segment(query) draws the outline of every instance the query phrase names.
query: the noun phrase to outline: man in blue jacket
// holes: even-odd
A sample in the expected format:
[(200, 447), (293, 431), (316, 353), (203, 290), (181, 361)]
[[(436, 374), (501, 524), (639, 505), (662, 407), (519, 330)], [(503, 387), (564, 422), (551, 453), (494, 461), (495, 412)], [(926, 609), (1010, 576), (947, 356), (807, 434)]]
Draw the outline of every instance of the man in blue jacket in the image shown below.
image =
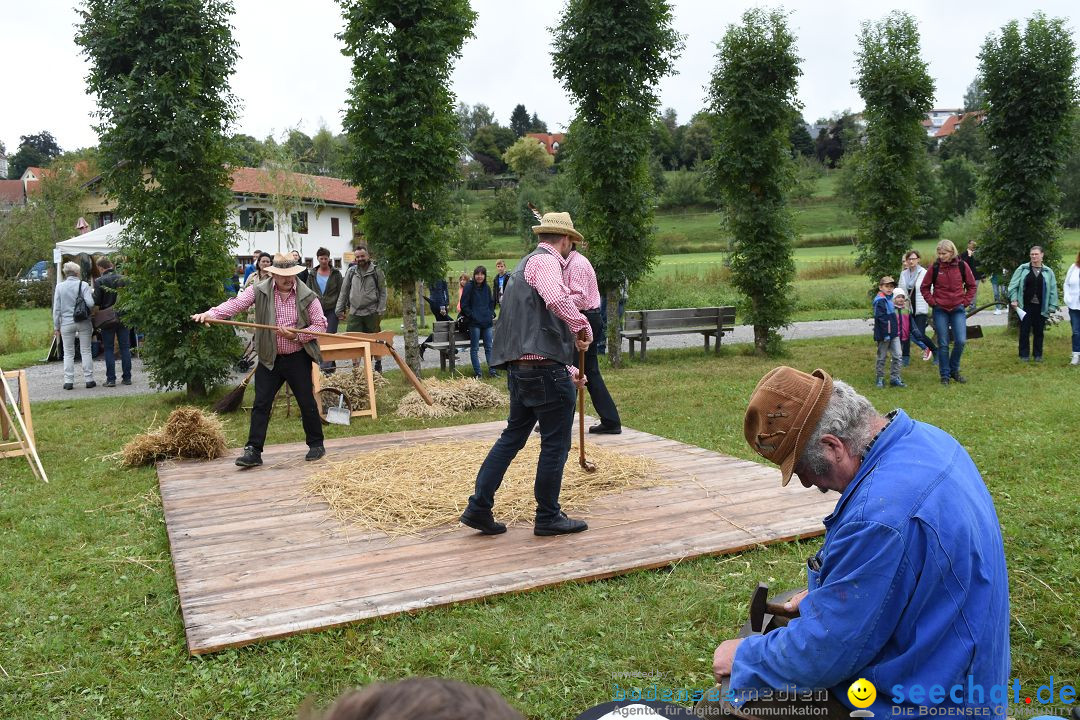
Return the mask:
[[(938, 428), (913, 420), (900, 409), (881, 417), (866, 399), (819, 368), (811, 375), (782, 366), (766, 373), (753, 393), (744, 421), (744, 436), (757, 453), (780, 466), (783, 486), (796, 473), (804, 487), (841, 493), (835, 509), (824, 521), (826, 533), (823, 546), (808, 563), (808, 590), (792, 599), (800, 617), (767, 634), (726, 641), (715, 650), (713, 671), (719, 681), (729, 676), (729, 687), (741, 701), (771, 688), (827, 689), (848, 705), (848, 687), (861, 678), (873, 683), (878, 693), (870, 709), (878, 718), (891, 715), (894, 705), (917, 717), (920, 704), (942, 707), (986, 707), (988, 715), (1005, 717), (1004, 703), (991, 699), (991, 687), (1007, 685), (1010, 665), (1008, 584), (1002, 537), (992, 499), (969, 455), (957, 441)], [(944, 689), (944, 697), (928, 700), (925, 693), (936, 685)], [(973, 685), (982, 685), (982, 692), (968, 692)], [(907, 692), (920, 685), (921, 693)]]

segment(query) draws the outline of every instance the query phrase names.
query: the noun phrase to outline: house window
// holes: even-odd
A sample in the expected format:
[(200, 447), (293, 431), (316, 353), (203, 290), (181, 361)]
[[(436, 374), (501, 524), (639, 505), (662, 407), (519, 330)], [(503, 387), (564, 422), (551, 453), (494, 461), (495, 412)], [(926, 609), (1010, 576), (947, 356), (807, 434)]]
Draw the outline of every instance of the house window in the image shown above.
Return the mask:
[(331, 235), (335, 237), (340, 236), (340, 231), (339, 218), (333, 217), (329, 220), (331, 220)]
[(273, 217), (270, 211), (259, 208), (242, 208), (239, 213), (240, 227), (250, 232), (257, 232), (272, 231), (274, 228)]
[(103, 212), (99, 214), (99, 223), (97, 227), (102, 227), (107, 224), (113, 222), (114, 217), (112, 212)]
[(292, 231), (301, 234), (308, 234), (308, 213), (305, 211), (291, 213), (291, 225)]

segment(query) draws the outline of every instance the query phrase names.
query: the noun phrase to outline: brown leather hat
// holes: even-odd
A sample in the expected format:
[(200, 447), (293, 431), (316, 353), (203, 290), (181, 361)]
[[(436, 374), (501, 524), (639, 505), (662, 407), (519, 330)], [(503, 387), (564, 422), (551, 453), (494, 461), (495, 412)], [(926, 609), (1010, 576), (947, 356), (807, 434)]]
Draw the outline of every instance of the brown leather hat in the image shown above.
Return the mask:
[(770, 371), (760, 380), (751, 397), (744, 419), (744, 436), (749, 445), (761, 456), (781, 467), (783, 487), (788, 484), (796, 461), (800, 457), (832, 394), (833, 384), (831, 376), (823, 370), (817, 368), (811, 375), (784, 365)]

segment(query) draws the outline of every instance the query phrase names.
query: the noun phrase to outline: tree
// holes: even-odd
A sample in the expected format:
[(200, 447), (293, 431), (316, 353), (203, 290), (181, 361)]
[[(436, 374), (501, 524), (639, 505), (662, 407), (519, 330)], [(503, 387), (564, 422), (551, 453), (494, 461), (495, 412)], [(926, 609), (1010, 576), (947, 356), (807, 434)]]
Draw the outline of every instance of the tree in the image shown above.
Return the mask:
[(528, 132), (535, 133), (548, 133), (548, 128), (545, 122), (540, 119), (534, 111), (529, 122)]
[(798, 116), (793, 119), (789, 134), (789, 138), (792, 148), (794, 154), (806, 157), (814, 157), (816, 153), (814, 141), (810, 134), (802, 117)]
[(1048, 266), (1058, 261), (1056, 242), (1060, 233), (1057, 221), (1060, 193), (1056, 180), (1070, 148), (1070, 131), (1077, 98), (1075, 45), (1066, 20), (1035, 13), (1022, 31), (1016, 20), (1004, 26), (999, 35), (987, 37), (980, 54), (980, 75), (986, 95), (987, 117), (984, 127), (989, 153), (981, 187), (981, 203), (987, 219), (987, 235), (980, 248), (986, 268), (1003, 268), (1010, 273), (1027, 259), (1031, 245), (1042, 245)]
[(503, 154), (503, 160), (519, 178), (530, 177), (539, 177), (546, 173), (555, 161), (542, 143), (533, 138), (521, 137)]
[(464, 270), (470, 277), (472, 273), (464, 264), (469, 260), (483, 257), (492, 239), (489, 231), (476, 221), (463, 218), (459, 221), (448, 226), (448, 237), (449, 245), (455, 259), (461, 261)]
[(943, 161), (956, 157), (964, 157), (977, 166), (981, 166), (986, 160), (986, 145), (985, 134), (982, 128), (982, 118), (977, 115), (967, 115), (960, 122), (953, 133), (942, 140), (938, 148), (938, 155)]
[(50, 132), (42, 131), (34, 135), (25, 135), (20, 137), (20, 143), (16, 152), (9, 160), (9, 177), (13, 179), (19, 178), (28, 167), (48, 167), (52, 159), (61, 154), (61, 150)]
[(121, 304), (146, 335), (141, 354), (153, 382), (164, 389), (186, 385), (190, 395), (203, 395), (209, 385), (226, 381), (240, 349), (235, 334), (223, 327), (199, 328), (188, 317), (224, 299), (222, 281), (234, 268), (228, 210), (231, 200), (227, 131), (235, 116), (235, 104), (227, 84), (238, 56), (230, 25), (231, 4), (224, 0), (86, 0), (76, 40), (91, 62), (87, 88), (98, 97), (100, 123), (97, 127), (105, 187), (117, 203), (117, 214), (128, 222), (123, 239), (126, 272), (132, 282)]
[(608, 323), (610, 358), (615, 367), (620, 366), (616, 291), (627, 279), (632, 283), (649, 272), (657, 257), (650, 237), (653, 231), (652, 182), (649, 173), (649, 139), (652, 120), (658, 110), (657, 82), (671, 72), (684, 40), (672, 27), (672, 8), (666, 0), (602, 0), (568, 0), (554, 35), (553, 68), (577, 107), (570, 131), (574, 143), (569, 167), (581, 195), (582, 217), (576, 218), (589, 242), (589, 257), (596, 270), (601, 291), (608, 295)]
[(299, 167), (306, 168), (312, 163), (313, 143), (312, 138), (298, 129), (294, 128), (287, 132), (285, 140), (282, 144), (289, 156), (297, 163)]
[(251, 135), (241, 133), (232, 135), (229, 139), (230, 152), (237, 165), (243, 167), (260, 167), (266, 157), (266, 151), (262, 143)]
[(680, 151), (681, 166), (688, 169), (693, 169), (700, 163), (706, 162), (713, 156), (714, 142), (712, 121), (705, 113), (698, 113), (693, 116), (690, 123), (686, 126), (681, 138)]
[(918, 187), (920, 168), (925, 168), (925, 131), (920, 123), (931, 108), (934, 95), (934, 84), (920, 50), (918, 29), (914, 18), (904, 12), (893, 12), (877, 24), (863, 23), (857, 56), (858, 78), (853, 82), (864, 101), (867, 138), (855, 184), (859, 198), (855, 210), (858, 226), (858, 258), (861, 267), (874, 286), (882, 275), (893, 274), (904, 251), (910, 248), (918, 221)]
[(955, 217), (963, 214), (975, 204), (978, 175), (977, 168), (973, 162), (963, 155), (957, 155), (941, 162), (941, 180), (944, 196), (944, 212), (949, 217)]
[(523, 137), (525, 133), (529, 131), (530, 118), (528, 112), (523, 104), (517, 104), (511, 114), (509, 126), (517, 138)]
[(516, 194), (513, 190), (506, 188), (500, 188), (495, 191), (494, 198), (491, 204), (484, 210), (483, 215), (490, 223), (501, 225), (503, 232), (508, 232), (517, 221), (517, 215), (518, 211)]
[(819, 124), (828, 125), (820, 131), (815, 141), (815, 153), (818, 159), (822, 164), (831, 169), (838, 167), (843, 160), (844, 155), (852, 141), (861, 135), (857, 122), (856, 116), (849, 111), (845, 111), (835, 116), (830, 120), (819, 120)]
[(342, 158), (346, 152), (344, 135), (336, 136), (324, 125), (321, 126), (312, 139), (308, 171), (316, 175), (338, 177), (342, 170)]
[(406, 360), (416, 373), (420, 370), (415, 301), (415, 283), (441, 274), (447, 254), (446, 239), (435, 230), (446, 219), (449, 184), (456, 176), (462, 138), (449, 87), (451, 69), (477, 17), (466, 0), (341, 0), (347, 24), (341, 36), (353, 64), (344, 123), (349, 140), (348, 178), (364, 195), (366, 231), (389, 282), (400, 288), (405, 334)]
[(1059, 175), (1058, 183), (1062, 198), (1060, 206), (1061, 210), (1061, 220), (1064, 226), (1071, 228), (1080, 228), (1080, 112), (1074, 115), (1072, 134), (1072, 148)]
[(745, 320), (754, 326), (755, 348), (758, 355), (776, 351), (780, 340), (778, 329), (788, 324), (794, 307), (791, 286), (795, 273), (793, 250), (795, 231), (786, 196), (793, 176), (790, 136), (791, 125), (799, 107), (795, 95), (800, 71), (794, 40), (783, 12), (752, 9), (742, 15), (742, 25), (730, 25), (720, 44), (709, 90), (710, 105), (715, 118), (717, 152), (709, 166), (710, 175), (721, 196), (727, 229), (732, 238), (731, 266), (733, 282), (745, 298)]
[(986, 109), (986, 94), (982, 86), (981, 78), (977, 76), (969, 85), (964, 95), (963, 102), (963, 112), (968, 113)]

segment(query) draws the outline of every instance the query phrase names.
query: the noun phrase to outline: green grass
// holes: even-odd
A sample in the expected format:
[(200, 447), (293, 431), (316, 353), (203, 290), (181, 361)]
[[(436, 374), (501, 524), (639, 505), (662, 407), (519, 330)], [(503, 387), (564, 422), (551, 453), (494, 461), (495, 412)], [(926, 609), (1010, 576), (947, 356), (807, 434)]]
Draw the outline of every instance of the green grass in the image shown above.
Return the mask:
[[(35, 482), (21, 458), (0, 462), (0, 587), (0, 718), (292, 718), (305, 698), (323, 706), (348, 687), (414, 675), (447, 676), (492, 686), (531, 718), (567, 718), (610, 698), (614, 671), (662, 672), (664, 687), (710, 687), (711, 653), (719, 640), (735, 635), (744, 618), (748, 595), (759, 579), (781, 588), (804, 584), (805, 559), (820, 541), (785, 544), (726, 557), (683, 562), (670, 568), (350, 625), (196, 658), (188, 657), (155, 474), (151, 469), (120, 470), (101, 457), (117, 451), (124, 440), (161, 421), (177, 403), (176, 395), (57, 401), (33, 406), (38, 443), (52, 483)], [(1075, 437), (1080, 436), (1080, 415), (1076, 411), (1077, 369), (1066, 366), (1069, 332), (1057, 327), (1048, 333), (1045, 365), (1020, 366), (1015, 360), (1015, 340), (997, 331), (969, 344), (963, 367), (970, 384), (942, 389), (928, 363), (905, 369), (906, 391), (873, 389), (874, 348), (869, 337), (791, 342), (785, 362), (807, 369), (821, 366), (853, 384), (884, 412), (898, 406), (953, 433), (969, 449), (994, 498), (1005, 536), (1011, 586), (1013, 673), (1028, 689), (1056, 677), (1059, 684), (1080, 679), (1080, 645), (1074, 594), (1079, 585), (1080, 514), (1076, 513)], [(755, 383), (775, 362), (750, 356), (741, 348), (725, 347), (718, 358), (696, 350), (652, 352), (648, 363), (605, 374), (627, 426), (751, 460), (755, 458), (742, 437), (742, 413)], [(445, 424), (399, 420), (389, 411), (376, 422), (356, 421), (351, 428), (330, 427), (328, 436), (384, 432)], [(274, 419), (267, 442), (299, 442), (303, 432), (297, 419)], [(246, 417), (228, 417), (225, 430), (234, 447), (245, 438)], [(390, 409), (405, 389), (397, 378), (379, 404)], [(502, 419), (501, 411), (462, 415), (455, 423)]]

